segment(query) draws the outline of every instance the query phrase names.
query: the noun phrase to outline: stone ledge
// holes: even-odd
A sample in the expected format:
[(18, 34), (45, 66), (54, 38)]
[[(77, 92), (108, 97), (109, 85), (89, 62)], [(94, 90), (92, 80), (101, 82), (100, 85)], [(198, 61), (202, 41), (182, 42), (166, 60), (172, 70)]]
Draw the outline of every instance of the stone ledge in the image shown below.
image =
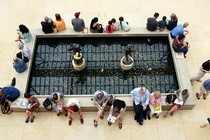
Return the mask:
[[(172, 44), (172, 40), (170, 36), (169, 31), (165, 29), (164, 31), (160, 32), (157, 31), (153, 32), (148, 31), (145, 27), (132, 27), (129, 32), (120, 31), (114, 32), (110, 34), (106, 33), (88, 33), (76, 32), (71, 28), (61, 32), (57, 33), (48, 34), (44, 34), (40, 28), (31, 30), (32, 35), (34, 36), (32, 41), (30, 43), (26, 43), (26, 44), (31, 50), (33, 55), (33, 53), (35, 48), (32, 46), (35, 46), (35, 42), (37, 37), (66, 37), (70, 36), (71, 37), (76, 36), (74, 37), (83, 36), (103, 36), (107, 37), (118, 36), (128, 36), (126, 35), (133, 36), (137, 36), (135, 35), (142, 36), (168, 36), (169, 41), (170, 45)], [(173, 49), (171, 49), (171, 51), (173, 59), (175, 66), (175, 70), (177, 74), (177, 78), (179, 86), (181, 89), (185, 88), (189, 90), (189, 93), (193, 93), (188, 74), (185, 62), (185, 59), (180, 59), (176, 58)], [(92, 95), (86, 95), (80, 96), (74, 95), (76, 96), (66, 95), (65, 100), (65, 102), (67, 102), (69, 98), (73, 97), (78, 98), (84, 111), (96, 111), (96, 109), (93, 104), (93, 101), (91, 101)], [(115, 96), (119, 99), (121, 99), (125, 101), (127, 105), (127, 110), (133, 110), (133, 103), (131, 98), (129, 94), (125, 94), (123, 95), (116, 94)], [(195, 98), (193, 94), (190, 94), (189, 98), (185, 104), (181, 109), (188, 109), (186, 110), (192, 109), (195, 105)], [(24, 92), (26, 92), (26, 89), (29, 78), (32, 59), (29, 63), (29, 69), (27, 72), (26, 77), (23, 77), (24, 83)], [(41, 107), (41, 111), (45, 110), (42, 105), (42, 103), (47, 96), (37, 96), (40, 101)], [(24, 111), (24, 109), (20, 109), (14, 104), (11, 106), (17, 111)], [(170, 105), (166, 105), (164, 102), (162, 109), (168, 109), (172, 106)]]

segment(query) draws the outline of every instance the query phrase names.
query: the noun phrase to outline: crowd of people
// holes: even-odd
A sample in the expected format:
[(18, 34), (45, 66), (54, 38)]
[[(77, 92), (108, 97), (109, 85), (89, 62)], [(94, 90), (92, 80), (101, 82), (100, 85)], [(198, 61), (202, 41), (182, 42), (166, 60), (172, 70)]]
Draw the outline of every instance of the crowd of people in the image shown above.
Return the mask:
[[(134, 119), (141, 125), (143, 125), (144, 120), (148, 119), (150, 120), (154, 114), (157, 120), (162, 110), (163, 98), (160, 91), (155, 91), (151, 93), (146, 87), (146, 85), (141, 85), (130, 92), (131, 96), (133, 100), (133, 105), (135, 114)], [(174, 51), (179, 53), (182, 52), (185, 58), (189, 47), (189, 43), (184, 41), (186, 36), (190, 32), (184, 28), (187, 28), (189, 24), (187, 21), (183, 24), (178, 24), (178, 19), (176, 14), (172, 13), (168, 21), (166, 16), (162, 16), (162, 20), (158, 21), (159, 13), (155, 13), (153, 17), (149, 17), (147, 20), (146, 29), (149, 31), (163, 31), (165, 28), (170, 31), (171, 38), (174, 39), (172, 45)], [(108, 105), (110, 107), (109, 114), (107, 120), (109, 126), (116, 121), (118, 121), (118, 126), (120, 130), (122, 127), (122, 119), (125, 113), (126, 109), (126, 105), (125, 101), (119, 99), (115, 99), (115, 97), (102, 90), (99, 90), (94, 93), (93, 102), (97, 109), (97, 113), (96, 117), (93, 121), (94, 127), (98, 127), (99, 118), (103, 120), (104, 116), (105, 109)], [(26, 44), (32, 40), (32, 36), (28, 28), (24, 25), (20, 24), (17, 32), (18, 36), (15, 41), (18, 42), (17, 48), (21, 51), (17, 53), (13, 63), (13, 68), (19, 73), (23, 72), (28, 68), (27, 64), (31, 58), (31, 53), (29, 49)], [(78, 99), (74, 98), (69, 99), (65, 107), (64, 98), (64, 94), (58, 92), (54, 92), (50, 95), (49, 99), (53, 106), (58, 116), (64, 114), (69, 120), (68, 124), (71, 125), (73, 120), (72, 114), (78, 113), (81, 125), (84, 121), (82, 107)], [(114, 18), (111, 19), (105, 27), (102, 24), (98, 23), (98, 17), (94, 17), (91, 21), (89, 29), (91, 33), (112, 33), (116, 31), (122, 30), (126, 32), (130, 30), (130, 27), (127, 21), (123, 17), (119, 17), (119, 22)], [(66, 29), (65, 21), (60, 14), (56, 13), (54, 21), (47, 16), (44, 17), (44, 21), (41, 22), (42, 30), (45, 34), (51, 33), (55, 33), (60, 32)], [(7, 114), (10, 114), (14, 111), (11, 107), (11, 103), (15, 101), (20, 95), (20, 91), (15, 87), (16, 80), (17, 79), (13, 78), (11, 85), (0, 89), (0, 98), (2, 103), (7, 102), (10, 108)], [(175, 112), (184, 105), (189, 96), (189, 93), (187, 89), (183, 89), (175, 92), (177, 96), (176, 100), (172, 104), (171, 109), (164, 114), (163, 115), (163, 119), (169, 116), (173, 116), (174, 112)], [(28, 123), (30, 119), (33, 124), (35, 117), (33, 113), (34, 111), (38, 112), (40, 105), (39, 100), (33, 95), (29, 93), (25, 93), (23, 98), (26, 98), (28, 102), (28, 107), (26, 110), (26, 118), (25, 122)], [(194, 85), (194, 81), (203, 82), (200, 80), (206, 73), (210, 73), (210, 60), (206, 60), (201, 66), (196, 76), (192, 77), (190, 80), (191, 84)], [(81, 13), (77, 11), (74, 15), (75, 16), (71, 21), (74, 31), (79, 32), (83, 31), (87, 28), (83, 19), (79, 17)], [(198, 100), (202, 95), (204, 100), (206, 99), (210, 91), (210, 79), (204, 81), (200, 88), (200, 92), (195, 94)], [(206, 127), (208, 124), (204, 124), (200, 127)], [(208, 118), (208, 122), (210, 123), (210, 119)]]

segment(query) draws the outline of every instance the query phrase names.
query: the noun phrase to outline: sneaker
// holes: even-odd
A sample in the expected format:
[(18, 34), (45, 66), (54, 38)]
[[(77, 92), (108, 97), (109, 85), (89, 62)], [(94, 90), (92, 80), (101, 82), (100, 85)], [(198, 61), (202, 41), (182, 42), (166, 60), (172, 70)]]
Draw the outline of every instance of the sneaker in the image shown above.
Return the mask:
[(11, 86), (15, 86), (16, 84), (16, 78), (14, 76), (11, 83)]

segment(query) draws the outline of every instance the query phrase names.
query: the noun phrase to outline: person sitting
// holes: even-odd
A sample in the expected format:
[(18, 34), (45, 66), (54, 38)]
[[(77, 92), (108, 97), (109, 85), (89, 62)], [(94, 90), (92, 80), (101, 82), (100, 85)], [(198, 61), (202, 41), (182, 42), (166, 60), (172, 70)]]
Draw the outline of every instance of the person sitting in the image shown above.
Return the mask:
[(149, 17), (147, 20), (147, 22), (146, 26), (147, 30), (151, 31), (155, 31), (158, 30), (162, 31), (163, 29), (160, 28), (158, 24), (157, 19), (159, 17), (159, 13), (155, 13), (153, 17)]
[(58, 32), (62, 31), (66, 29), (66, 26), (64, 21), (61, 17), (60, 14), (56, 13), (55, 16), (56, 19), (53, 24), (54, 24), (55, 29), (56, 27), (57, 32)]
[(98, 19), (99, 18), (95, 17), (91, 20), (90, 28), (90, 32), (93, 33), (103, 33), (103, 29), (102, 24), (100, 24), (98, 23)]
[(166, 28), (171, 31), (172, 30), (176, 27), (178, 22), (178, 18), (177, 18), (176, 14), (172, 13), (170, 17), (171, 19), (167, 21), (167, 23)]
[(114, 24), (113, 26), (112, 21), (109, 21), (107, 26), (106, 27), (106, 33), (112, 33), (114, 30)]
[(188, 42), (184, 43), (185, 35), (181, 34), (182, 35), (177, 36), (174, 40), (172, 44), (172, 46), (175, 52), (179, 52), (177, 53), (183, 52), (184, 56), (185, 59), (186, 57), (186, 55), (188, 51)]
[(73, 120), (71, 116), (72, 113), (77, 113), (78, 112), (80, 119), (80, 123), (83, 124), (84, 122), (82, 110), (80, 106), (80, 105), (79, 101), (75, 98), (71, 98), (71, 100), (70, 98), (67, 104), (66, 109), (68, 111), (69, 125), (73, 124), (72, 123), (72, 119)]
[(120, 25), (122, 30), (126, 32), (130, 30), (130, 25), (129, 27), (128, 22), (124, 21), (124, 18), (123, 17), (119, 17)]
[(17, 29), (18, 38), (15, 40), (16, 42), (19, 41), (22, 43), (27, 43), (31, 41), (32, 40), (32, 36), (29, 30), (25, 25), (21, 24), (19, 25), (19, 29)]
[(25, 97), (28, 101), (28, 109), (26, 111), (27, 119), (26, 117), (25, 123), (28, 123), (30, 118), (31, 118), (31, 123), (33, 123), (35, 118), (35, 116), (33, 114), (34, 111), (37, 111), (38, 113), (40, 104), (38, 99), (34, 96), (29, 93), (25, 93), (24, 95), (24, 99)]
[(119, 31), (120, 27), (120, 23), (115, 21), (117, 20), (114, 18), (112, 18), (111, 22), (112, 20), (112, 24), (114, 24), (114, 31)]
[(150, 92), (147, 90), (145, 85), (141, 85), (143, 86), (134, 89), (130, 92), (133, 99), (133, 103), (135, 115), (134, 119), (141, 125), (143, 125), (143, 120), (146, 119), (148, 110), (149, 110), (148, 106), (149, 102), (149, 98)]
[(156, 118), (158, 119), (159, 118), (159, 114), (162, 112), (162, 108), (161, 105), (163, 101), (163, 99), (161, 95), (160, 91), (156, 91), (152, 93), (151, 92), (150, 97), (149, 103), (150, 113), (148, 115), (148, 119), (150, 119), (155, 113)]
[(27, 69), (27, 65), (23, 59), (18, 59), (17, 56), (14, 60), (13, 58), (14, 63), (13, 61), (13, 68), (14, 68), (16, 72), (21, 73), (25, 71)]
[(18, 46), (19, 50), (22, 50), (20, 52), (16, 54), (16, 57), (25, 61), (26, 64), (31, 58), (31, 53), (28, 47), (27, 47), (23, 44), (19, 43)]
[(44, 19), (45, 20), (41, 22), (42, 30), (45, 34), (52, 33), (53, 33), (53, 23), (52, 19), (47, 16), (45, 16)]
[(83, 19), (79, 18), (80, 14), (80, 12), (77, 12), (73, 15), (76, 17), (72, 19), (71, 22), (73, 26), (74, 31), (79, 32), (81, 32), (85, 27), (85, 23)]
[(14, 87), (16, 82), (15, 83), (16, 79), (14, 77), (11, 84), (11, 86), (0, 88), (0, 97), (1, 103), (6, 103), (4, 102), (8, 103), (8, 104), (10, 108), (10, 109), (7, 114), (8, 115), (12, 113), (13, 111), (12, 107), (11, 109), (11, 105), (20, 95), (20, 91), (16, 88)]
[[(62, 113), (67, 113), (65, 112), (63, 106), (64, 108), (64, 95), (61, 93), (57, 92), (53, 92), (50, 96), (50, 98), (49, 98), (51, 102), (52, 102), (54, 107), (55, 107), (55, 111), (57, 112), (57, 116), (60, 116), (61, 112)], [(66, 115), (68, 114), (64, 114)]]
[(166, 118), (168, 115), (173, 116), (174, 112), (175, 112), (179, 109), (180, 109), (183, 104), (184, 106), (184, 104), (188, 98), (189, 97), (189, 93), (187, 89), (185, 89), (181, 91), (181, 90), (176, 91), (175, 93), (177, 94), (177, 98), (176, 99), (172, 105), (172, 108), (167, 112), (163, 115), (163, 118)]
[(190, 32), (189, 31), (185, 29), (189, 24), (190, 23), (186, 22), (182, 25), (182, 24), (177, 25), (170, 33), (171, 37), (174, 39), (178, 36), (182, 34), (186, 35)]
[(164, 16), (163, 15), (162, 20), (159, 21), (158, 24), (161, 29), (164, 30), (167, 24), (166, 20), (166, 16)]
[[(126, 103), (122, 100), (117, 99), (113, 101), (113, 104), (110, 109), (109, 113), (109, 117), (112, 117), (113, 114), (116, 114), (117, 116), (115, 121), (118, 120), (119, 120), (119, 129), (123, 128), (122, 127), (122, 119), (124, 114), (126, 110)], [(108, 121), (108, 125), (110, 126), (112, 122), (110, 121)]]
[(93, 98), (94, 104), (97, 108), (98, 110), (96, 118), (93, 122), (94, 122), (94, 127), (97, 127), (98, 126), (98, 122), (99, 116), (102, 120), (104, 116), (104, 110), (106, 106), (108, 101), (109, 101), (110, 97), (109, 97), (108, 93), (102, 90), (98, 91), (96, 91)]

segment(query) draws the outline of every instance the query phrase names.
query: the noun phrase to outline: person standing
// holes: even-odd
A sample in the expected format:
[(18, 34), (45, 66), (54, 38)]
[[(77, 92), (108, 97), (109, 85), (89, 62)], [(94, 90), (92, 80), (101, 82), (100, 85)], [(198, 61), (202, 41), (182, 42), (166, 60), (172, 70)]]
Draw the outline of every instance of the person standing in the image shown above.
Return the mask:
[(109, 101), (110, 97), (109, 97), (108, 93), (102, 90), (98, 91), (96, 91), (93, 98), (94, 104), (97, 108), (98, 110), (96, 118), (93, 122), (94, 122), (94, 127), (97, 127), (98, 126), (98, 122), (99, 116), (101, 120), (102, 119), (104, 118), (104, 110), (106, 106), (108, 101)]
[(200, 96), (204, 95), (203, 96), (204, 101), (205, 100), (209, 94), (210, 90), (210, 79), (208, 79), (205, 81), (204, 82), (200, 88), (200, 93), (196, 93), (196, 96), (199, 101), (200, 97)]
[[(124, 114), (126, 110), (126, 103), (122, 100), (117, 99), (113, 101), (113, 104), (110, 109), (109, 116), (110, 117), (114, 114), (116, 113), (117, 115), (115, 122), (117, 120), (119, 120), (119, 129), (123, 128), (122, 127), (122, 119)], [(109, 120), (108, 123), (109, 127), (111, 124), (111, 123)]]
[(133, 99), (133, 103), (135, 115), (134, 119), (141, 125), (143, 125), (143, 120), (146, 119), (148, 110), (149, 98), (150, 93), (146, 88), (144, 85), (140, 87), (134, 89), (130, 92)]
[(194, 81), (203, 82), (200, 80), (206, 73), (210, 73), (210, 60), (208, 60), (204, 62), (203, 63), (199, 69), (199, 70), (196, 76), (192, 77), (190, 80), (190, 81), (193, 86), (194, 82)]
[(80, 14), (80, 12), (77, 12), (73, 15), (76, 17), (72, 19), (71, 22), (73, 26), (74, 31), (79, 32), (81, 32), (85, 27), (85, 23), (83, 19), (79, 18)]
[(163, 29), (160, 28), (158, 24), (157, 19), (159, 17), (159, 13), (155, 13), (154, 16), (147, 19), (147, 23), (146, 26), (147, 30), (151, 31), (155, 31), (158, 30), (162, 31)]

